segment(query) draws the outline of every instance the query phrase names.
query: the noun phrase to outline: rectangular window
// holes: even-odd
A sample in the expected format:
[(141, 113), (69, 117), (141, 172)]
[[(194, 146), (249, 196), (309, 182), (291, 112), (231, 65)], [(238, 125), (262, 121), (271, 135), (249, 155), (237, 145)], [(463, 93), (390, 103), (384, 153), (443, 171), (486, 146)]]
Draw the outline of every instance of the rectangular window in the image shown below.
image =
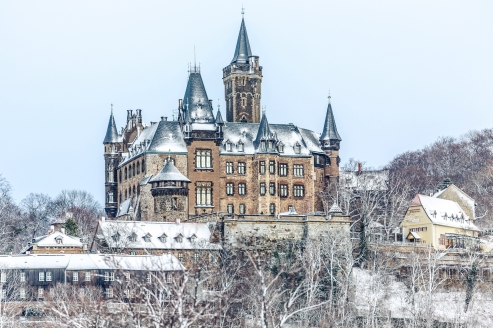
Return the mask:
[(43, 298), (44, 296), (44, 290), (41, 286), (39, 289), (38, 287), (38, 298)]
[(246, 163), (242, 162), (239, 162), (238, 165), (238, 174), (242, 175), (246, 174)]
[(212, 150), (201, 149), (197, 149), (196, 152), (196, 168), (202, 168), (200, 169), (207, 168), (212, 168), (211, 151)]
[(104, 281), (109, 281), (109, 272), (105, 272), (104, 275)]
[(115, 279), (115, 273), (114, 272), (110, 272), (110, 281), (114, 281)]
[(40, 281), (45, 281), (45, 276), (44, 272), (39, 272), (38, 279)]
[(302, 185), (295, 185), (294, 188), (294, 197), (299, 197), (297, 198), (304, 197), (304, 186)]
[(246, 184), (244, 183), (239, 183), (238, 186), (238, 194), (242, 196), (244, 196), (246, 193)]
[(261, 174), (265, 174), (266, 170), (265, 161), (261, 161), (259, 164), (259, 173)]
[(234, 208), (233, 204), (228, 204), (227, 206), (227, 210), (229, 214), (233, 214), (234, 212)]
[(275, 195), (275, 184), (274, 182), (270, 182), (269, 185), (269, 191), (270, 195)]
[(7, 290), (6, 289), (2, 289), (2, 299), (6, 299), (7, 297)]
[(234, 195), (234, 184), (232, 183), (226, 183), (226, 193), (229, 197), (230, 196)]
[(260, 195), (262, 195), (262, 196), (266, 194), (266, 186), (264, 182), (260, 183)]
[(20, 292), (19, 296), (21, 299), (25, 299), (26, 297), (26, 292), (25, 288), (20, 288), (19, 294)]
[(275, 161), (270, 161), (269, 164), (269, 173), (271, 174), (275, 174)]
[(294, 210), (294, 206), (293, 205), (289, 205), (288, 207), (288, 211), (291, 212), (295, 211)]
[(299, 164), (295, 164), (294, 167), (294, 171), (293, 169), (294, 176), (299, 177), (303, 177), (304, 175), (304, 169), (303, 165)]
[(180, 262), (182, 262), (184, 258), (183, 253), (179, 252), (181, 253), (178, 253), (178, 258)]
[(54, 288), (50, 288), (49, 291), (50, 297), (53, 298), (54, 298), (55, 294), (55, 292)]
[(151, 273), (148, 273), (147, 276), (147, 280), (146, 278), (147, 282), (147, 283), (151, 283), (152, 281), (152, 277)]
[(20, 282), (24, 282), (26, 281), (26, 277), (25, 272), (21, 272), (20, 275)]
[(194, 263), (198, 263), (199, 261), (199, 253), (194, 253), (194, 258), (193, 256), (194, 262)]
[(5, 283), (7, 279), (7, 273), (3, 271), (0, 274), (0, 281), (1, 283)]
[(113, 289), (111, 288), (106, 288), (105, 293), (106, 298), (113, 298)]
[(166, 276), (166, 283), (172, 283), (172, 275), (169, 273), (167, 273)]
[(226, 174), (233, 174), (233, 162), (226, 162)]
[(288, 197), (288, 185), (284, 184), (281, 184), (280, 187), (280, 197)]
[(279, 169), (278, 167), (279, 172), (279, 176), (287, 176), (287, 164), (279, 164)]
[(46, 281), (52, 281), (52, 272), (46, 272)]
[(240, 214), (245, 214), (245, 204), (240, 204), (239, 206), (239, 210)]
[(73, 272), (73, 281), (77, 282), (79, 279), (78, 280), (79, 277), (78, 272)]
[(91, 273), (90, 271), (86, 271), (85, 274), (85, 281), (91, 281)]
[(275, 213), (275, 204), (273, 203), (271, 203), (269, 207), (270, 213), (272, 215), (276, 214)]
[(209, 255), (209, 261), (210, 263), (214, 263), (216, 262), (216, 258), (215, 254), (211, 253)]
[(211, 195), (212, 191), (212, 183), (210, 182), (197, 182), (196, 195), (196, 205), (199, 206), (211, 206), (212, 204), (212, 199)]

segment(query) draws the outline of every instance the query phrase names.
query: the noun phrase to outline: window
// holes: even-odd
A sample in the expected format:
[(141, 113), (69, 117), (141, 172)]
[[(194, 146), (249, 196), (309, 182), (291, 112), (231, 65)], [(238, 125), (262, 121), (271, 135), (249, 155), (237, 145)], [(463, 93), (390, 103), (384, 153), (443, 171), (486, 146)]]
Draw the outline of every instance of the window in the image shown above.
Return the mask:
[(199, 261), (199, 253), (194, 253), (193, 259), (194, 261), (194, 263), (198, 263)]
[(128, 238), (129, 242), (136, 242), (137, 240), (137, 235), (134, 233), (132, 233)]
[(21, 299), (25, 299), (26, 297), (26, 292), (25, 288), (20, 288), (19, 294), (20, 292), (19, 296)]
[(303, 177), (304, 175), (304, 169), (303, 165), (299, 164), (295, 164), (294, 167), (294, 171), (293, 169), (294, 176), (299, 177)]
[(280, 197), (288, 197), (288, 185), (284, 184), (281, 184), (280, 187)]
[(151, 235), (148, 233), (143, 237), (145, 242), (150, 242), (151, 240)]
[(108, 203), (113, 203), (114, 201), (113, 192), (108, 192)]
[(85, 274), (85, 281), (91, 281), (91, 273), (90, 271), (86, 271)]
[(269, 173), (271, 174), (275, 174), (275, 161), (270, 161), (269, 164)]
[(112, 236), (113, 241), (117, 242), (117, 240), (118, 242), (120, 238), (120, 234), (118, 232)]
[(294, 206), (293, 205), (289, 205), (288, 207), (288, 211), (290, 212), (294, 212)]
[(212, 168), (211, 154), (211, 150), (197, 149), (196, 154), (196, 168)]
[(165, 243), (167, 242), (167, 235), (165, 234), (161, 235), (159, 238), (160, 242)]
[(178, 201), (176, 197), (173, 197), (172, 200), (172, 207), (175, 211), (178, 207)]
[(284, 145), (281, 141), (281, 143), (279, 143), (278, 148), (279, 153), (283, 153), (284, 151)]
[(180, 262), (182, 262), (184, 258), (183, 255), (184, 254), (180, 252), (179, 254), (178, 252), (178, 258)]
[(209, 255), (209, 261), (210, 263), (214, 263), (216, 262), (216, 258), (215, 254), (211, 253)]
[(44, 296), (44, 289), (40, 287), (39, 289), (38, 287), (38, 298), (43, 298)]
[(25, 272), (21, 272), (20, 275), (20, 282), (24, 282), (26, 281), (26, 277)]
[(229, 141), (227, 141), (226, 144), (226, 151), (231, 152), (232, 152), (232, 143)]
[(294, 197), (304, 197), (304, 186), (300, 185), (295, 185), (294, 188)]
[(172, 276), (169, 272), (167, 275), (166, 273), (166, 283), (171, 283), (172, 281)]
[(244, 175), (246, 172), (246, 163), (242, 162), (239, 162), (238, 165), (238, 174)]
[(0, 275), (0, 281), (1, 283), (5, 283), (6, 282), (7, 274), (6, 272), (1, 272)]
[(176, 238), (176, 240), (178, 243), (182, 243), (183, 241), (183, 237), (180, 233)]
[(78, 272), (73, 272), (72, 280), (75, 282), (77, 282), (79, 279)]
[(297, 142), (294, 147), (294, 151), (296, 154), (300, 154), (301, 150), (301, 145)]
[(269, 185), (269, 191), (270, 195), (275, 195), (275, 184), (274, 182), (270, 182)]
[(279, 166), (278, 170), (279, 176), (287, 176), (287, 170), (288, 172), (287, 165), (288, 164), (279, 164)]
[(275, 204), (273, 203), (271, 203), (269, 207), (270, 213), (272, 215), (276, 214), (275, 213)]
[(130, 280), (130, 272), (126, 272), (124, 273), (125, 279), (128, 283)]
[(58, 244), (62, 244), (62, 238), (60, 237), (61, 238), (56, 238), (56, 243)]
[(52, 272), (46, 272), (46, 281), (52, 281)]
[(197, 182), (196, 195), (196, 205), (199, 206), (211, 206), (212, 204), (212, 199), (211, 195), (212, 191), (212, 183), (208, 182)]
[(106, 288), (105, 290), (105, 294), (106, 298), (113, 298), (113, 289), (111, 288)]
[(135, 251), (131, 251), (130, 254), (131, 255), (136, 255), (136, 252)]
[(193, 243), (196, 241), (197, 237), (194, 233), (190, 238), (190, 241)]
[(240, 204), (239, 206), (239, 210), (240, 214), (245, 214), (245, 204)]
[(244, 196), (246, 193), (246, 184), (244, 183), (239, 183), (238, 186), (238, 194), (242, 196)]
[(230, 196), (234, 195), (234, 184), (232, 183), (226, 183), (226, 193), (229, 197)]
[(264, 161), (261, 161), (259, 167), (259, 173), (261, 174), (265, 174), (266, 170), (265, 163)]
[(114, 281), (115, 280), (115, 276), (114, 272), (110, 272), (110, 281)]
[(105, 272), (104, 275), (104, 281), (109, 281), (109, 272)]
[(226, 162), (226, 174), (233, 174), (233, 162)]
[(7, 297), (7, 290), (6, 289), (2, 289), (2, 299), (6, 299)]
[(238, 151), (240, 152), (244, 152), (244, 144), (240, 141), (238, 144)]
[(262, 196), (266, 194), (266, 186), (264, 182), (260, 183), (260, 195), (262, 195)]
[(233, 204), (228, 204), (227, 206), (227, 210), (229, 214), (233, 214), (234, 212), (234, 208)]
[(45, 281), (45, 276), (44, 272), (39, 272), (38, 279), (40, 281)]
[(137, 174), (140, 174), (140, 162), (137, 162)]
[(108, 182), (114, 182), (113, 175), (115, 174), (112, 172), (108, 172)]
[(151, 273), (148, 273), (147, 276), (147, 280), (146, 278), (147, 283), (151, 283), (152, 281), (152, 277)]
[(50, 297), (53, 298), (54, 298), (55, 294), (55, 292), (54, 288), (50, 288), (49, 291)]

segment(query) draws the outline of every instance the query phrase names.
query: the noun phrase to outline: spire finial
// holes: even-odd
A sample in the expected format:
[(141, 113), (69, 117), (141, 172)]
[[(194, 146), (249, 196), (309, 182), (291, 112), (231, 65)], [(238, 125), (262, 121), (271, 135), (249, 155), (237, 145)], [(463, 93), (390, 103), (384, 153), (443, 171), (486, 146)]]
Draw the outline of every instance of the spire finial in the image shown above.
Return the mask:
[(111, 104), (111, 114), (113, 114), (113, 104)]
[(331, 101), (330, 88), (329, 91), (329, 96), (328, 94), (329, 104)]
[(196, 72), (196, 55), (195, 44), (194, 46), (194, 68)]
[(170, 148), (168, 151), (168, 161), (169, 163), (171, 159), (170, 154)]
[(220, 100), (218, 98), (218, 111), (220, 111), (220, 102), (219, 104)]
[(242, 20), (244, 17), (244, 8), (242, 3), (242, 8), (241, 12), (242, 16)]

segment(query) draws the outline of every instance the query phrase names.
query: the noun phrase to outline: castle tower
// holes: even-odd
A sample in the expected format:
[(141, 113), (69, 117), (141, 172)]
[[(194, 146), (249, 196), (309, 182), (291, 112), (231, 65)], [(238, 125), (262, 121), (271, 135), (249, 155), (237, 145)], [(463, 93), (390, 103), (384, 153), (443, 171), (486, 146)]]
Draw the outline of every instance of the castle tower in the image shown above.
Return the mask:
[(225, 88), (226, 114), (226, 120), (229, 122), (240, 122), (259, 123), (261, 118), (260, 113), (262, 68), (259, 64), (259, 57), (252, 55), (244, 19), (242, 18), (240, 30), (232, 63), (223, 69), (223, 81)]
[(116, 171), (120, 158), (120, 142), (121, 136), (118, 134), (113, 114), (113, 107), (111, 104), (111, 112), (106, 134), (103, 142), (104, 148), (105, 172), (105, 210), (108, 217), (113, 219), (116, 215), (118, 209), (117, 204), (117, 180)]
[(331, 105), (331, 98), (329, 94), (329, 99), (323, 131), (320, 137), (320, 141), (322, 148), (329, 159), (325, 167), (325, 176), (327, 181), (331, 182), (336, 179), (339, 175), (339, 152), (341, 139), (337, 129)]
[(181, 173), (179, 171), (175, 166), (170, 158), (168, 158), (159, 174), (158, 174), (150, 180), (151, 186), (152, 184), (151, 192), (154, 199), (154, 215), (164, 221), (174, 221), (178, 219), (184, 220), (188, 218), (188, 185), (191, 181)]

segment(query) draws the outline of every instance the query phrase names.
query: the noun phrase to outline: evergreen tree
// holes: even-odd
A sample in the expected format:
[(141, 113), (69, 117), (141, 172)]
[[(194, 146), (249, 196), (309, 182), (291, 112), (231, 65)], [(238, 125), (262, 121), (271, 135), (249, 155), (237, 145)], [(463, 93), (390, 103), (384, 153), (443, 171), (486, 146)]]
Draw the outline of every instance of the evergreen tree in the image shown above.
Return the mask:
[(72, 236), (77, 236), (78, 238), (78, 233), (79, 227), (76, 221), (72, 218), (68, 218), (65, 223), (64, 227), (66, 231), (66, 234)]

